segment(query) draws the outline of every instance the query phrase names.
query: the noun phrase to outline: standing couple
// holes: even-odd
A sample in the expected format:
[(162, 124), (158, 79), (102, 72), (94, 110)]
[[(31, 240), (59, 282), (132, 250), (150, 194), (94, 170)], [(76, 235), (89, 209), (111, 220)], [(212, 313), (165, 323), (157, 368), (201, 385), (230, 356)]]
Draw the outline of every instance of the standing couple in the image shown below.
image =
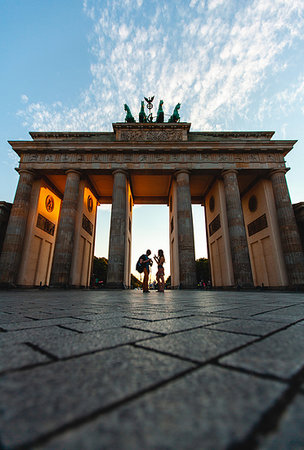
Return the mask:
[[(156, 274), (156, 278), (158, 285), (158, 292), (164, 292), (164, 287), (165, 283), (164, 278), (164, 269), (163, 265), (165, 262), (165, 258), (162, 250), (160, 249), (158, 252), (158, 256), (154, 255), (154, 259), (158, 266), (158, 270)], [(153, 262), (149, 257), (151, 254), (151, 250), (148, 249), (145, 254), (140, 257), (140, 262), (144, 267), (143, 293), (149, 292), (148, 285), (150, 266), (152, 266)]]

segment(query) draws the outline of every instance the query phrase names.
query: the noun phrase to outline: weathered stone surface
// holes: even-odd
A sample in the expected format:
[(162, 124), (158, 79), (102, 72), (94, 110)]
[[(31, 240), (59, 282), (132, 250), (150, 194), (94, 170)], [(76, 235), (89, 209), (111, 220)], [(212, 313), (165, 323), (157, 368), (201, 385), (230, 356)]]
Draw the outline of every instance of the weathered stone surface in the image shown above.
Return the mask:
[(299, 395), (284, 413), (280, 421), (278, 429), (266, 436), (266, 438), (259, 443), (259, 449), (264, 450), (279, 450), (283, 449), (302, 450), (304, 447), (304, 429), (303, 425), (304, 419), (304, 395)]
[(219, 323), (223, 322), (228, 319), (203, 317), (188, 317), (180, 318), (150, 322), (138, 321), (133, 321), (133, 323), (128, 325), (130, 327), (135, 327), (142, 330), (167, 334), (190, 329), (198, 327), (202, 327), (207, 325), (211, 323)]
[(26, 170), (20, 170), (19, 172), (20, 176), (15, 196), (14, 203), (12, 207), (4, 241), (0, 261), (0, 284), (16, 284), (18, 273), (22, 255), (23, 244), (26, 231), (26, 225), (29, 211), (32, 187), (34, 176), (33, 172)]
[(75, 226), (75, 222), (77, 210), (80, 177), (80, 173), (74, 170), (68, 170), (67, 175), (64, 196), (61, 209), (60, 220), (56, 240), (50, 284), (54, 286), (63, 287), (71, 285), (70, 273), (72, 261)]
[(303, 250), (299, 233), (294, 213), (289, 194), (285, 176), (286, 168), (271, 171), (271, 178), (276, 206), (277, 215), (282, 247), (290, 285), (304, 285), (304, 261)]
[(39, 344), (40, 348), (59, 358), (64, 358), (94, 351), (101, 350), (117, 346), (150, 338), (156, 336), (154, 333), (144, 332), (145, 331), (132, 330), (123, 328), (119, 329), (114, 328), (108, 330), (84, 333), (82, 334), (75, 333), (70, 335), (69, 337), (65, 337), (64, 341), (61, 339), (51, 341), (47, 340)]
[(237, 335), (218, 331), (213, 331), (199, 328), (194, 330), (174, 334), (163, 337), (159, 337), (152, 340), (146, 341), (139, 344), (149, 348), (165, 352), (184, 358), (188, 358), (200, 362), (205, 362), (228, 351), (235, 349), (247, 343), (256, 339), (254, 336)]
[(191, 364), (169, 357), (161, 355), (156, 355), (148, 351), (128, 347), (103, 352), (63, 362), (54, 363), (50, 365), (5, 376), (0, 378), (0, 392), (2, 404), (7, 406), (1, 412), (1, 430), (2, 440), (5, 446), (11, 447), (22, 444), (82, 417), (87, 416), (171, 377), (191, 367)]
[(180, 287), (188, 289), (196, 287), (195, 251), (194, 253), (194, 238), (192, 214), (190, 186), (189, 181), (189, 172), (186, 170), (181, 170), (176, 173), (176, 185), (177, 207), (177, 227), (179, 267), (179, 271)]
[(44, 448), (61, 450), (86, 448), (95, 449), (111, 449), (115, 448), (124, 449), (192, 449), (196, 448), (213, 449), (227, 449), (229, 445), (245, 437), (262, 413), (274, 402), (284, 389), (282, 385), (242, 374), (230, 372), (216, 367), (206, 367), (192, 373), (135, 401), (121, 407), (106, 416), (102, 416), (90, 424), (82, 427), (78, 430), (73, 430), (59, 438), (49, 442)]
[(127, 182), (126, 171), (118, 170), (113, 173), (114, 181), (112, 199), (111, 221), (109, 251), (109, 259), (107, 277), (107, 286), (115, 288), (123, 288), (124, 282), (125, 260), (126, 241), (127, 203)]
[[(303, 384), (292, 391), (297, 397), (285, 396), (293, 382), (289, 377), (303, 368), (303, 337), (304, 321), (302, 317), (303, 293), (199, 291), (170, 291), (161, 296), (156, 292), (150, 293), (149, 300), (139, 291), (18, 291), (1, 291), (0, 315), (10, 323), (50, 323), (47, 326), (0, 332), (0, 361), (4, 363), (0, 379), (0, 429), (3, 448), (48, 448), (70, 450), (88, 448), (160, 448), (173, 449), (196, 448), (225, 449), (237, 442), (244, 446), (253, 432), (259, 445), (271, 445), (263, 433), (266, 412), (272, 411), (266, 422), (271, 437), (282, 443), (282, 448), (289, 450), (288, 442), (302, 442), (301, 406), (296, 399), (304, 393)], [(265, 326), (265, 332), (271, 330), (272, 335), (266, 338), (242, 335), (243, 326), (256, 322)], [(73, 331), (64, 327), (98, 324), (104, 331)], [(119, 326), (106, 331), (105, 326), (132, 323), (146, 327), (145, 331), (130, 330)], [(237, 329), (224, 331), (209, 330), (210, 321), (224, 321), (216, 326), (227, 327), (237, 324)], [(73, 324), (54, 325), (59, 318), (78, 318)], [(290, 315), (289, 322), (269, 317), (270, 313)], [(237, 319), (222, 317), (219, 311), (236, 314)], [(188, 326), (194, 323), (203, 323), (201, 328), (189, 330)], [(142, 337), (146, 339), (133, 345), (125, 343)], [(97, 350), (109, 344), (118, 346), (107, 350)], [(160, 337), (155, 332), (171, 332), (175, 333)], [(199, 364), (188, 362), (185, 358), (198, 360)], [(270, 410), (278, 401), (281, 406)], [(166, 352), (175, 352), (175, 356), (168, 356)], [(219, 357), (229, 351), (229, 357)], [(275, 381), (276, 377), (285, 379), (280, 382)], [(290, 327), (280, 331), (277, 327)], [(236, 350), (244, 344), (243, 350)], [(291, 326), (297, 319), (301, 321)], [(26, 318), (35, 316), (36, 320)]]
[(227, 214), (229, 235), (230, 239), (231, 252), (235, 284), (238, 284), (242, 286), (253, 286), (253, 284), (249, 254), (245, 228), (241, 202), (236, 170), (226, 170), (222, 172), (224, 182)]
[(238, 319), (234, 320), (231, 320), (213, 325), (209, 325), (205, 328), (212, 329), (224, 331), (228, 331), (238, 333), (243, 333), (258, 336), (268, 335), (267, 334), (273, 331), (278, 330), (284, 326), (284, 324), (275, 322), (270, 323), (262, 321), (256, 320), (245, 320)]
[(14, 344), (10, 345), (7, 345), (1, 350), (0, 355), (0, 372), (4, 372), (9, 370), (22, 368), (26, 366), (37, 364), (43, 362), (51, 361), (48, 357), (34, 350), (28, 346), (23, 344)]
[(0, 323), (0, 327), (7, 331), (20, 330), (24, 329), (39, 328), (47, 327), (51, 325), (57, 325), (72, 324), (83, 323), (83, 321), (76, 318), (69, 318), (65, 317), (67, 318), (56, 318), (37, 320), (15, 323)]
[(304, 339), (303, 326), (299, 325), (293, 325), (286, 329), (268, 337), (263, 340), (252, 345), (233, 354), (223, 358), (220, 361), (236, 367), (240, 367), (249, 370), (264, 374), (269, 374), (278, 376), (284, 378), (289, 378), (303, 367), (304, 351)]

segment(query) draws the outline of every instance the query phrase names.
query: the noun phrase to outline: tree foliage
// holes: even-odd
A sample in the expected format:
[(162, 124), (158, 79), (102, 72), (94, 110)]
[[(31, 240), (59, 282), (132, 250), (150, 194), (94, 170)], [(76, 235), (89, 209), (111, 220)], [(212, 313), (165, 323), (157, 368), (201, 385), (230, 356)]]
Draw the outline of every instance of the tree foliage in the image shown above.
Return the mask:
[(207, 258), (201, 258), (195, 261), (196, 265), (196, 272), (197, 282), (203, 281), (207, 283), (210, 279), (210, 275), (209, 262)]
[(94, 256), (93, 265), (93, 274), (95, 281), (98, 277), (98, 281), (103, 281), (105, 284), (107, 279), (108, 262), (107, 258), (103, 257), (98, 257)]

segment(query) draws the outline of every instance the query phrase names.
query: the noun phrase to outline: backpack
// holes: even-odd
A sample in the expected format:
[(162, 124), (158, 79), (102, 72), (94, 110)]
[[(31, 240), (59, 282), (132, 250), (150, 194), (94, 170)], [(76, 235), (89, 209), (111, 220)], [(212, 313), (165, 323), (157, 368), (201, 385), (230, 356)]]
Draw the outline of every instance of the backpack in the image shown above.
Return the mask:
[(140, 260), (144, 258), (142, 258), (143, 254), (138, 260), (136, 264), (136, 270), (140, 273), (142, 273), (144, 270), (144, 265), (140, 263)]

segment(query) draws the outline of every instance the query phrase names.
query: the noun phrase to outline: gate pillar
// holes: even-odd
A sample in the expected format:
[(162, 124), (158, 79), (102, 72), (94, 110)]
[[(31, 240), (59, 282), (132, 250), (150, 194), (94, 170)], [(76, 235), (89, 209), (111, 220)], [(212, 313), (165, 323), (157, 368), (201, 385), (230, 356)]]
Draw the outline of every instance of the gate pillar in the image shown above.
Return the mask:
[(132, 200), (126, 171), (119, 169), (113, 172), (114, 179), (112, 199), (112, 206), (110, 232), (109, 249), (109, 255), (107, 281), (107, 287), (120, 289), (130, 287), (130, 264), (131, 242), (131, 220)]
[(276, 207), (278, 222), (280, 233), (283, 253), (290, 285), (296, 286), (297, 285), (304, 285), (304, 259), (301, 242), (294, 214), (294, 211), (290, 199), (285, 176), (286, 170), (284, 169), (275, 169), (271, 172), (270, 176), (272, 184)]
[(22, 254), (24, 238), (26, 233), (26, 227), (30, 205), (32, 186), (34, 178), (33, 172), (22, 169), (18, 171), (20, 176), (17, 188), (13, 205), (11, 211), (7, 229), (0, 260), (0, 284), (13, 284), (17, 281)]
[(224, 184), (226, 203), (228, 226), (232, 261), (235, 284), (246, 287), (253, 287), (253, 281), (248, 247), (241, 202), (239, 188), (237, 178), (237, 170), (229, 169), (222, 172)]
[(179, 269), (179, 276), (180, 288), (189, 289), (196, 287), (196, 268), (195, 263), (194, 240), (193, 224), (191, 203), (191, 199), (189, 179), (189, 171), (185, 170), (181, 170), (175, 173), (176, 181), (176, 194), (177, 200), (176, 204), (177, 212), (177, 223), (178, 245)]
[(63, 287), (72, 285), (70, 277), (74, 243), (75, 223), (77, 211), (79, 189), (80, 177), (80, 172), (73, 170), (68, 170), (66, 173), (67, 175), (64, 196), (61, 211), (55, 247), (51, 277), (51, 286), (56, 287)]

